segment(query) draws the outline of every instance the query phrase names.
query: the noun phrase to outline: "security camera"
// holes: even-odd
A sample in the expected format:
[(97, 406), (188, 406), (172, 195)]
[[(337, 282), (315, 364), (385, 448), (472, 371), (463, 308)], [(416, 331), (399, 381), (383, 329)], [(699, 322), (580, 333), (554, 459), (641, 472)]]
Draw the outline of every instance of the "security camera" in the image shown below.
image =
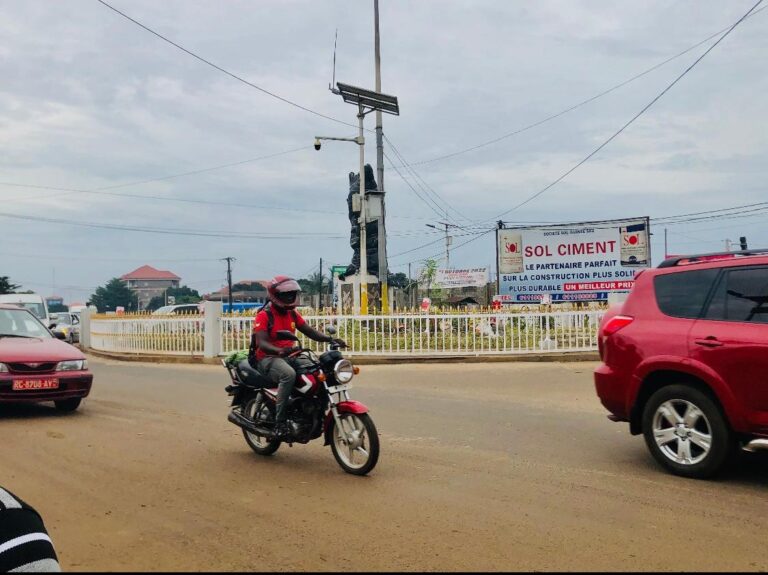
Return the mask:
[(314, 144), (314, 148), (319, 151), (321, 148), (321, 142), (319, 138), (316, 138)]

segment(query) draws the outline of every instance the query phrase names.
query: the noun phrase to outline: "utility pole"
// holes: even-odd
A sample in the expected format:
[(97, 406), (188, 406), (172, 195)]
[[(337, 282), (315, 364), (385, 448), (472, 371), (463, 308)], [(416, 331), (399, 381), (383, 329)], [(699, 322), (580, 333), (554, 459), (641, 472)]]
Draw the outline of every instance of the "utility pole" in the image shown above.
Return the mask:
[[(378, 252), (379, 274), (381, 289), (380, 299), (381, 305), (381, 313), (386, 314), (389, 310), (388, 277), (388, 267), (386, 245), (385, 207), (384, 167), (382, 113), (378, 108), (376, 114), (376, 129), (375, 127), (377, 150), (377, 171), (378, 189), (381, 194), (381, 212), (378, 222)], [(379, 20), (379, 0), (374, 0), (375, 48), (375, 92), (381, 93), (381, 62)]]
[[(445, 222), (438, 222), (438, 224), (444, 226), (445, 238), (445, 249), (446, 269), (450, 268), (450, 247), (452, 244), (452, 238), (449, 234), (449, 227), (459, 227), (454, 224), (452, 224)], [(424, 224), (428, 227), (435, 229), (440, 229), (436, 226), (431, 224)]]
[(730, 252), (731, 250), (731, 240), (726, 238), (725, 241), (725, 250), (726, 252)]
[(231, 314), (233, 311), (232, 302), (233, 304), (232, 295), (232, 287), (231, 266), (231, 262), (237, 258), (231, 257), (222, 258), (222, 261), (227, 261), (227, 272), (228, 294), (229, 310)]
[(411, 277), (411, 264), (409, 261), (408, 266), (408, 287), (409, 285), (408, 292), (409, 302), (411, 306), (412, 308), (414, 304), (413, 301), (413, 285)]
[(318, 294), (318, 303), (317, 310), (319, 311), (322, 306), (322, 291), (323, 269), (323, 258), (321, 257), (319, 261), (319, 272), (317, 292)]
[(664, 248), (665, 260), (668, 256), (668, 231), (666, 227), (664, 230)]

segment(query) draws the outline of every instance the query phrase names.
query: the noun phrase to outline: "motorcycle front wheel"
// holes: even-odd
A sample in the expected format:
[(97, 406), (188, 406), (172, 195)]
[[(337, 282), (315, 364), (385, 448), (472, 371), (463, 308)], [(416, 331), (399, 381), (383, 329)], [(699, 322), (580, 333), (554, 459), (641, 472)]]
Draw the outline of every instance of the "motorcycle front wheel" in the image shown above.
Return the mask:
[[(249, 400), (243, 405), (242, 412), (245, 416), (253, 421), (258, 425), (265, 427), (269, 426), (274, 420), (274, 407), (267, 403), (257, 396)], [(252, 432), (243, 428), (243, 434), (246, 441), (253, 451), (260, 455), (268, 456), (274, 454), (280, 446), (281, 442), (278, 440), (270, 440), (265, 437)]]
[(370, 472), (376, 465), (379, 457), (379, 439), (377, 430), (372, 420), (368, 414), (353, 414), (349, 413), (340, 415), (341, 425), (343, 429), (339, 429), (334, 420), (331, 429), (331, 446), (335, 459), (342, 469), (348, 473), (356, 475), (364, 475)]

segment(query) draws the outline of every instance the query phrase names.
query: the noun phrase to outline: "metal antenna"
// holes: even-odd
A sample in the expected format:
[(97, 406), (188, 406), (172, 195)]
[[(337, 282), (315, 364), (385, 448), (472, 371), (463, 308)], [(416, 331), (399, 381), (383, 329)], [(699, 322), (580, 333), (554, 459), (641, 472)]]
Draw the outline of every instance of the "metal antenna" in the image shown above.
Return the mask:
[(336, 28), (334, 43), (333, 60), (333, 66), (332, 83), (328, 85), (330, 91), (334, 92), (335, 80), (336, 56), (337, 42), (338, 32), (338, 28)]

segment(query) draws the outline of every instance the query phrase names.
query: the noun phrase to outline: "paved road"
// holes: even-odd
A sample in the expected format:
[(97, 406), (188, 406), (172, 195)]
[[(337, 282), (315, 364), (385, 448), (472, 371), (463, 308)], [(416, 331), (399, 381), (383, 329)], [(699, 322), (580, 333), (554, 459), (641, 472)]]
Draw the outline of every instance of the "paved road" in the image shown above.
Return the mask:
[(700, 482), (672, 477), (657, 469), (639, 438), (631, 437), (624, 425), (609, 423), (593, 392), (590, 364), (480, 364), (363, 366), (354, 396), (370, 405), (382, 438), (380, 465), (366, 479), (347, 475), (339, 469), (328, 448), (316, 444), (282, 448), (272, 459), (253, 455), (237, 429), (227, 422), (226, 374), (221, 367), (132, 364), (93, 359), (96, 387), (77, 413), (63, 417), (46, 405), (0, 409), (0, 481), (41, 510), (67, 570), (768, 570), (768, 458), (751, 456), (718, 481)]

